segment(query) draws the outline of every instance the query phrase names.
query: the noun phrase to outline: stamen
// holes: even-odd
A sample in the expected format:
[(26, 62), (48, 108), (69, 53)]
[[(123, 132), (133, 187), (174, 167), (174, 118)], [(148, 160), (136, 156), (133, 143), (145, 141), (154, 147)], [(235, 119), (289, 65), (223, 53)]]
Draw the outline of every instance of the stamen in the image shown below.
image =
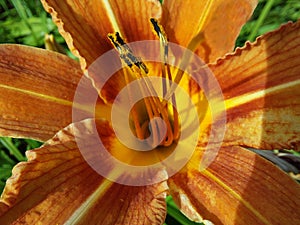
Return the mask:
[(164, 60), (165, 64), (167, 62), (168, 54), (168, 44), (167, 37), (162, 27), (158, 22), (156, 19), (152, 18), (150, 20), (153, 26), (154, 30), (159, 38), (161, 42), (161, 44), (164, 48), (163, 47), (164, 51), (163, 51), (164, 53)]
[(146, 66), (141, 60), (140, 58), (135, 57), (132, 51), (124, 41), (121, 37), (117, 31), (115, 34), (108, 34), (108, 38), (109, 38), (111, 42), (119, 52), (120, 56), (126, 63), (129, 67), (132, 67), (132, 65), (136, 65), (139, 68), (143, 70), (146, 74), (149, 72), (147, 67)]
[[(150, 21), (152, 23), (155, 34), (157, 35), (160, 41), (160, 56), (162, 64), (161, 66), (162, 70), (162, 77), (165, 79), (162, 79), (163, 91), (163, 95), (165, 95), (167, 90), (166, 78), (168, 63), (167, 65), (168, 55), (168, 43), (166, 35), (162, 27), (155, 18), (151, 18)], [(168, 79), (172, 79), (169, 75), (168, 78)]]
[[(163, 84), (163, 93), (164, 97), (167, 93), (167, 91), (166, 76), (168, 76), (169, 84), (171, 87), (172, 79), (169, 63), (168, 65), (168, 58), (169, 48), (166, 34), (163, 28), (158, 22), (156, 19), (152, 18), (150, 20), (153, 26), (153, 28), (159, 38), (160, 42), (160, 49), (161, 61), (163, 62), (161, 66), (162, 70)], [(176, 95), (172, 94), (172, 102), (173, 106), (172, 110), (172, 114), (174, 118), (173, 125), (173, 133), (174, 137), (172, 137), (176, 140), (179, 136), (179, 125), (178, 114), (176, 110), (176, 101), (175, 96)], [(166, 105), (163, 106), (167, 109)]]
[[(137, 138), (141, 139), (141, 140), (145, 138), (144, 135), (143, 129), (140, 125), (138, 119), (138, 113), (135, 105), (134, 104), (131, 110), (134, 125)], [(128, 84), (130, 83), (130, 79), (128, 74), (126, 69), (124, 72), (125, 80), (126, 84)], [(129, 94), (129, 100), (131, 104), (133, 102), (132, 91), (130, 89), (130, 85), (128, 85), (129, 91), (128, 96)]]
[[(197, 33), (190, 42), (187, 47), (190, 51), (195, 52), (197, 48), (205, 39), (204, 35), (203, 28), (211, 12), (211, 9), (214, 2), (214, 0), (208, 0), (204, 8), (203, 13), (200, 19)], [(180, 63), (180, 68), (184, 68), (182, 70), (178, 70), (174, 80), (178, 85), (183, 76), (185, 68), (188, 66), (190, 59), (192, 55), (188, 50), (186, 50), (183, 55), (181, 65)], [(165, 96), (164, 98), (167, 100), (171, 98), (176, 89), (176, 85), (173, 85)], [(164, 105), (166, 104), (165, 102)]]
[[(148, 81), (142, 78), (147, 77), (148, 71), (149, 73), (148, 69), (141, 59), (135, 56), (134, 55), (132, 51), (129, 47), (120, 36), (118, 32), (114, 33), (116, 34), (108, 34), (108, 38), (110, 39), (112, 43), (118, 51), (120, 55), (120, 57), (132, 70), (137, 77), (137, 78), (141, 78), (144, 83), (146, 83), (147, 87), (150, 91), (151, 96), (157, 96), (157, 94), (154, 88), (151, 83), (147, 82)], [(135, 69), (133, 65), (137, 66), (136, 67)]]
[[(155, 90), (151, 82), (147, 79), (144, 78), (148, 76), (149, 71), (146, 65), (142, 62), (141, 58), (135, 56), (133, 52), (128, 45), (127, 45), (118, 32), (107, 35), (113, 45), (119, 53), (120, 57), (127, 67), (131, 73), (125, 74), (125, 79), (127, 84), (131, 83), (129, 74), (133, 80), (134, 76), (140, 80), (139, 84), (148, 117), (146, 120), (140, 120), (136, 106), (133, 106), (131, 111), (137, 137), (140, 139), (146, 139), (150, 131), (153, 136), (153, 143), (148, 143), (152, 145), (158, 141), (156, 140), (161, 140), (160, 136), (160, 124), (150, 122), (159, 116), (165, 123), (167, 130), (167, 132), (164, 139), (160, 145), (167, 146), (171, 145), (176, 140), (179, 138), (179, 118), (178, 113), (176, 110), (176, 101), (174, 93), (184, 74), (191, 60), (192, 54), (204, 40), (204, 34), (202, 30), (209, 15), (213, 0), (207, 2), (204, 13), (200, 19), (200, 21), (197, 34), (193, 38), (188, 45), (186, 50), (183, 54), (180, 64), (181, 69), (177, 70), (175, 77), (172, 77), (171, 70), (168, 61), (169, 49), (167, 36), (163, 28), (156, 19), (152, 18), (150, 20), (153, 26), (153, 30), (160, 40), (160, 49), (162, 80), (164, 101), (162, 101), (158, 98)], [(172, 102), (172, 108), (169, 112), (169, 107), (166, 103), (170, 98)], [(132, 92), (129, 88), (129, 98), (132, 99)], [(171, 120), (173, 124), (173, 128), (171, 125)], [(149, 128), (149, 123), (151, 127)]]
[[(119, 53), (122, 60), (128, 67), (135, 76), (140, 79), (141, 82), (139, 83), (141, 92), (144, 97), (143, 99), (146, 109), (148, 116), (148, 121), (145, 121), (141, 126), (140, 123), (139, 116), (136, 107), (132, 107), (132, 116), (134, 125), (136, 130), (136, 134), (138, 138), (143, 139), (147, 137), (148, 132), (146, 127), (150, 124), (150, 129), (152, 133), (153, 137), (153, 143), (148, 143), (151, 145), (159, 140), (160, 128), (158, 124), (155, 123), (148, 123), (156, 117), (161, 117), (165, 123), (167, 130), (167, 132), (163, 141), (160, 145), (167, 146), (171, 145), (174, 140), (174, 134), (178, 135), (178, 131), (175, 127), (178, 127), (178, 118), (174, 118), (174, 127), (174, 131), (172, 131), (172, 127), (170, 121), (168, 113), (168, 108), (163, 106), (161, 100), (155, 96), (158, 96), (151, 82), (144, 78), (148, 75), (149, 71), (145, 64), (141, 60), (141, 59), (135, 56), (133, 52), (121, 37), (117, 31), (115, 34), (108, 34), (108, 37), (113, 45)], [(157, 29), (161, 34), (162, 39), (164, 39), (164, 59), (166, 63), (167, 57), (167, 42), (161, 28)], [(170, 68), (164, 67), (168, 69), (165, 70), (171, 80)], [(128, 85), (130, 81), (128, 73), (127, 73), (125, 79)], [(173, 107), (173, 115), (178, 116), (175, 109)], [(154, 24), (159, 28), (157, 21), (154, 21)], [(129, 88), (129, 97), (133, 94)], [(151, 97), (145, 97), (147, 96), (153, 96)], [(175, 96), (174, 99), (175, 102)]]
[[(179, 84), (184, 74), (184, 72), (187, 67), (188, 66), (192, 56), (193, 56), (192, 52), (194, 52), (197, 48), (204, 40), (204, 33), (202, 32), (198, 32), (190, 42), (187, 47), (188, 50), (185, 50), (184, 54), (183, 52), (182, 60), (179, 67), (182, 68), (177, 71), (174, 81), (175, 84), (173, 84), (164, 97), (164, 99), (169, 100), (175, 91), (177, 86), (176, 84)], [(166, 104), (165, 102), (164, 105)]]

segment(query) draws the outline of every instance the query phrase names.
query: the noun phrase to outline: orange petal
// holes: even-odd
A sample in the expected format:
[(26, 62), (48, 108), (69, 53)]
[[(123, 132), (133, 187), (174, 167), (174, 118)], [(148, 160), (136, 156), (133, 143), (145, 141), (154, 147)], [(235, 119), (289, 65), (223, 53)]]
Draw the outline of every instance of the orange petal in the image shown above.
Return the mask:
[(257, 0), (243, 0), (238, 2), (234, 0), (229, 0), (225, 1), (219, 0), (215, 0), (211, 1), (207, 0), (197, 1), (191, 0), (179, 1), (165, 0), (163, 3), (163, 10), (162, 23), (171, 42), (174, 42), (186, 47), (193, 37), (199, 32), (203, 32), (205, 37), (204, 41), (197, 50), (197, 54), (206, 62), (212, 62), (226, 53), (232, 51), (234, 47), (236, 38), (239, 34), (241, 28), (251, 15), (257, 4)]
[(107, 36), (108, 33), (118, 32), (130, 42), (134, 41), (151, 39), (154, 37), (150, 28), (150, 18), (153, 17), (158, 18), (161, 13), (161, 7), (159, 2), (154, 0), (140, 1), (123, 1), (121, 2), (116, 0), (104, 1), (96, 1), (98, 0), (88, 1), (83, 0), (75, 1), (71, 0), (67, 1), (53, 0), (41, 0), (45, 8), (52, 16), (54, 21), (57, 25), (62, 35), (65, 39), (71, 51), (80, 58), (82, 69), (84, 69), (105, 52), (112, 48)]
[(300, 21), (294, 24), (290, 23), (282, 27), (278, 30), (265, 35), (260, 38), (253, 44), (248, 44), (242, 49), (238, 49), (233, 55), (229, 55), (211, 67), (220, 84), (226, 101), (228, 125), (228, 131), (224, 141), (231, 145), (244, 145), (252, 147), (265, 149), (284, 148), (292, 148), (296, 146), (299, 141), (300, 127), (299, 128), (300, 118), (300, 76), (299, 72), (300, 44)]
[[(0, 218), (1, 224), (65, 224), (141, 224), (162, 224), (166, 213), (165, 209), (166, 183), (155, 184), (157, 185), (135, 187), (122, 185), (109, 181), (101, 176), (91, 168), (83, 158), (77, 146), (75, 139), (88, 137), (96, 131), (90, 128), (94, 122), (90, 119), (85, 121), (73, 124), (58, 133), (54, 138), (38, 149), (27, 152), (28, 162), (21, 163), (16, 166), (13, 171), (13, 175), (8, 181), (0, 202)], [(109, 125), (103, 121), (98, 123), (98, 133), (109, 138), (106, 128)], [(90, 149), (96, 148), (97, 140), (89, 138), (85, 143)], [(76, 131), (83, 131), (82, 135)]]
[(198, 155), (187, 165), (187, 169), (177, 174), (169, 179), (169, 184), (171, 193), (181, 209), (189, 218), (196, 220), (202, 220), (201, 215), (205, 219), (209, 220), (216, 224), (299, 224), (300, 220), (300, 186), (286, 174), (269, 162), (252, 152), (246, 150), (240, 147), (228, 147), (220, 150), (218, 155), (214, 162), (205, 170), (200, 172), (197, 169), (199, 160)]
[(3, 136), (26, 137), (44, 141), (52, 137), (54, 134), (72, 121), (72, 105), (73, 97), (78, 82), (82, 75), (79, 63), (63, 55), (35, 48), (16, 45), (0, 45), (0, 105), (0, 134)]

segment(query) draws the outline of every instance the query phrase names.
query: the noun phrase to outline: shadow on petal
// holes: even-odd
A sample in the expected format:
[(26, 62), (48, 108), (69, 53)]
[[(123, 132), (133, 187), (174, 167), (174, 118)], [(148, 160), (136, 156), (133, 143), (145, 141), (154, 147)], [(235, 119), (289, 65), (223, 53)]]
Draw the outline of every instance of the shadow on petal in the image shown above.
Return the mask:
[[(245, 132), (241, 142), (239, 144), (250, 147), (266, 149), (295, 149), (299, 146), (300, 136), (300, 75), (299, 71), (300, 43), (300, 22), (282, 26), (279, 30), (272, 32), (257, 40), (253, 46), (260, 46), (252, 48), (249, 53), (253, 52), (253, 56), (250, 55), (242, 57), (248, 61), (243, 73), (252, 73), (252, 79), (244, 80), (244, 84), (239, 86), (241, 93), (245, 90), (242, 86), (249, 86), (245, 89), (248, 91), (243, 97), (247, 102), (235, 108), (240, 110), (238, 113), (246, 123), (240, 123), (241, 127)], [(245, 189), (242, 194), (243, 198), (250, 198), (257, 199), (257, 204), (253, 205), (257, 212), (264, 212), (260, 217), (261, 223), (270, 224), (300, 224), (300, 206), (299, 195), (300, 187), (297, 183), (293, 184), (287, 174), (277, 177), (274, 176), (276, 168), (266, 167), (261, 167), (261, 179), (264, 179), (265, 187), (263, 196), (257, 191), (253, 191), (259, 189), (260, 183), (256, 178), (255, 171), (251, 174)], [(262, 162), (258, 155), (254, 162), (254, 168)], [(242, 204), (237, 210), (237, 215), (244, 215)], [(246, 48), (251, 46), (248, 43)]]

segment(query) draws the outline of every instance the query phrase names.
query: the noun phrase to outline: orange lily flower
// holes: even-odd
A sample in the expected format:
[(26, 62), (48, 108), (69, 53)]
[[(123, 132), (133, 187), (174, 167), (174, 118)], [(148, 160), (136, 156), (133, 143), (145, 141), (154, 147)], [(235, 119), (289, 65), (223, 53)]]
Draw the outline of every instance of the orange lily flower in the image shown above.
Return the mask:
[[(196, 1), (192, 0), (178, 1), (164, 0), (162, 5), (156, 0), (130, 1), (105, 0), (101, 1), (42, 0), (44, 7), (52, 16), (73, 53), (80, 58), (80, 63), (58, 53), (19, 45), (0, 45), (0, 134), (4, 136), (23, 137), (45, 141), (43, 147), (26, 152), (29, 161), (20, 163), (13, 169), (13, 175), (8, 180), (0, 201), (0, 224), (163, 224), (166, 214), (165, 197), (170, 193), (182, 212), (194, 221), (211, 221), (215, 224), (300, 224), (300, 187), (296, 182), (274, 165), (245, 148), (269, 149), (299, 148), (300, 98), (300, 21), (288, 24), (259, 38), (230, 54), (241, 27), (251, 15), (258, 1), (253, 0), (242, 0), (237, 4), (235, 0)], [(137, 152), (124, 146), (113, 131), (110, 116), (114, 98), (127, 83), (124, 77), (127, 71), (131, 72), (129, 63), (100, 89), (102, 79), (89, 70), (97, 59), (111, 49), (113, 43), (121, 53), (131, 53), (114, 32), (118, 32), (129, 43), (137, 41), (157, 39), (150, 24), (150, 18), (160, 22), (155, 28), (159, 29), (160, 44), (166, 36), (169, 41), (191, 49), (208, 64), (222, 90), (226, 112), (226, 131), (215, 159), (203, 168), (199, 168), (210, 136), (218, 138), (218, 129), (212, 129), (213, 120), (209, 116), (213, 104), (203, 97), (203, 92), (185, 73), (179, 80), (180, 87), (186, 90), (192, 101), (196, 100), (202, 104), (197, 107), (201, 123), (195, 148), (188, 162), (171, 176), (161, 168), (151, 175), (156, 182), (146, 185), (129, 185), (125, 182), (131, 177), (126, 171), (115, 171), (110, 161), (93, 161), (95, 165), (88, 162), (95, 157), (98, 144), (95, 135), (100, 137), (108, 152), (119, 160), (132, 166), (148, 166), (168, 157), (179, 143), (175, 130), (184, 127), (183, 120), (176, 124), (178, 117), (172, 107), (165, 107), (158, 98), (149, 98), (134, 107), (136, 112), (131, 112), (133, 123), (137, 124), (133, 131), (143, 139), (148, 135), (138, 123), (159, 108), (162, 118), (171, 128), (169, 139), (163, 139), (153, 151)], [(78, 105), (73, 99), (78, 93), (78, 84), (82, 84), (83, 91), (89, 90), (92, 85), (98, 90), (93, 92), (100, 96), (96, 101), (95, 111), (90, 111), (85, 106), (94, 103), (85, 98), (85, 105)], [(145, 72), (144, 65), (149, 69), (150, 73), (157, 74), (157, 63), (147, 61), (143, 64), (132, 65), (140, 75)], [(98, 165), (105, 165), (108, 178), (94, 169)], [(85, 119), (74, 122), (74, 108)], [(176, 68), (166, 67), (167, 74), (178, 74)], [(83, 154), (81, 147), (89, 149), (87, 156)], [(90, 79), (83, 79), (83, 71), (87, 72)], [(127, 175), (122, 182), (118, 182), (123, 173)], [(182, 104), (175, 94), (177, 104)], [(106, 37), (111, 34), (112, 43)], [(144, 106), (151, 109), (145, 113)], [(186, 153), (181, 151), (179, 157)]]

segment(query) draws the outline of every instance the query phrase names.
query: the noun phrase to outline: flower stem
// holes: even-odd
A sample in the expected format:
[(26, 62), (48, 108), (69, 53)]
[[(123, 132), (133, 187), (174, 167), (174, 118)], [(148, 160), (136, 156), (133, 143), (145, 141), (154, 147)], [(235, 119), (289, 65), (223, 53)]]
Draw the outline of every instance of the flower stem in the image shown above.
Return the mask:
[(255, 38), (258, 32), (259, 27), (260, 28), (269, 12), (272, 7), (273, 3), (274, 5), (275, 0), (268, 0), (261, 13), (253, 29), (252, 30), (252, 31), (248, 37), (248, 40), (253, 41), (254, 41)]

